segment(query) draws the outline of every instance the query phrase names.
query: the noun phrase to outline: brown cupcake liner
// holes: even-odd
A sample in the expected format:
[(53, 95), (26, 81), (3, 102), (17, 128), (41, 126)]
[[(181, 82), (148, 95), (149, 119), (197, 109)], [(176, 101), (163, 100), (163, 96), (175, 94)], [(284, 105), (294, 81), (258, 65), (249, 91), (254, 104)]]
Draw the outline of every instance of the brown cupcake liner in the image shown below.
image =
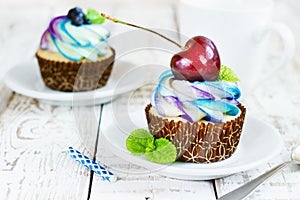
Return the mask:
[(171, 141), (176, 146), (177, 152), (177, 161), (200, 163), (211, 163), (227, 159), (234, 153), (238, 145), (242, 131), (246, 112), (246, 108), (242, 105), (238, 105), (241, 111), (241, 114), (233, 120), (223, 123), (199, 122), (190, 123), (190, 122), (177, 121), (165, 119), (159, 115), (155, 115), (149, 112), (152, 106), (149, 103), (145, 109), (149, 130), (155, 138), (165, 138)]
[(62, 91), (76, 92), (81, 91), (87, 91), (99, 88), (105, 86), (108, 80), (112, 70), (115, 57), (115, 51), (111, 47), (112, 55), (108, 57), (95, 62), (85, 61), (77, 62), (69, 61), (71, 62), (49, 60), (42, 57), (37, 54), (36, 55), (40, 69), (41, 76), (46, 86), (52, 89)]

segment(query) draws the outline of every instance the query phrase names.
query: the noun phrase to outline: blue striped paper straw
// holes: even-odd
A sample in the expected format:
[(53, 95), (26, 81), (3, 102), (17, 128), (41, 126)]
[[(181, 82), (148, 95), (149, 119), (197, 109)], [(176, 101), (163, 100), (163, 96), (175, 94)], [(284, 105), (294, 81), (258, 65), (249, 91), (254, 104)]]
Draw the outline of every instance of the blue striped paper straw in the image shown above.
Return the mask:
[(114, 174), (105, 168), (106, 167), (101, 166), (99, 162), (98, 163), (92, 160), (78, 151), (79, 150), (76, 150), (71, 147), (68, 148), (68, 149), (70, 156), (83, 165), (89, 169), (93, 171), (104, 179), (110, 182), (116, 182), (117, 178)]

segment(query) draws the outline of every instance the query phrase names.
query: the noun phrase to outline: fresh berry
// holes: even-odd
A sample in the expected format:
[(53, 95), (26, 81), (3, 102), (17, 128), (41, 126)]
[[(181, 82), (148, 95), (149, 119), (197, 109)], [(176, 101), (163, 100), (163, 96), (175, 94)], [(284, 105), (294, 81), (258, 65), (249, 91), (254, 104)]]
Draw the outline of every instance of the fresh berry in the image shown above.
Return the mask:
[(85, 17), (84, 18), (84, 24), (91, 24), (91, 20)]
[(153, 30), (137, 25), (120, 20), (109, 16), (101, 12), (101, 16), (116, 23), (118, 23), (130, 26), (148, 31), (157, 35), (171, 42), (183, 50), (173, 56), (170, 65), (171, 65), (171, 69), (176, 79), (182, 80), (195, 81), (216, 81), (220, 72), (221, 63), (219, 54), (215, 45), (211, 40), (203, 36), (197, 36), (189, 40), (188, 41), (185, 46), (182, 46), (176, 42), (165, 36)]
[(188, 41), (185, 46), (185, 50), (178, 53), (173, 56), (171, 62), (171, 68), (174, 75), (176, 79), (186, 80), (191, 81), (215, 81), (218, 77), (220, 70), (220, 59), (219, 54), (215, 45), (211, 40), (205, 37), (201, 36), (196, 36)]
[(83, 12), (80, 8), (76, 7), (71, 9), (70, 9), (67, 15), (67, 16), (71, 21), (72, 24), (78, 26), (79, 26), (85, 23), (85, 16)]
[(82, 13), (84, 15), (83, 11), (79, 8), (77, 7), (70, 9), (68, 13), (67, 17), (71, 19), (75, 17), (80, 13)]
[(83, 24), (84, 24), (84, 20), (81, 16), (77, 16), (73, 19), (71, 19), (73, 25), (79, 26)]

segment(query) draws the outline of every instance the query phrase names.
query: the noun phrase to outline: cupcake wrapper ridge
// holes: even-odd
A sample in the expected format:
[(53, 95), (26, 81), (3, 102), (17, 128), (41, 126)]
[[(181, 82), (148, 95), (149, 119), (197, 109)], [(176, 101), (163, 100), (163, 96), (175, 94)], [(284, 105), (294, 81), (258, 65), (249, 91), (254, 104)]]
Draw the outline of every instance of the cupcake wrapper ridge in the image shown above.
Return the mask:
[(36, 55), (40, 69), (40, 71), (43, 81), (47, 87), (55, 90), (72, 92), (85, 91), (93, 90), (105, 86), (108, 80), (112, 70), (114, 62), (115, 56), (115, 51), (111, 47), (112, 55), (106, 58), (100, 60), (96, 62), (83, 61), (79, 62), (69, 61), (71, 62), (49, 60), (41, 57), (37, 54)]
[(169, 120), (158, 115), (155, 115), (149, 112), (152, 106), (151, 104), (148, 104), (145, 110), (149, 130), (155, 138), (165, 138), (171, 141), (176, 146), (177, 152), (177, 160), (179, 161), (199, 163), (210, 163), (224, 160), (232, 156), (236, 149), (240, 140), (246, 112), (246, 108), (240, 104), (237, 106), (241, 109), (241, 114), (233, 120), (222, 123), (200, 122), (193, 122), (195, 123), (188, 122)]

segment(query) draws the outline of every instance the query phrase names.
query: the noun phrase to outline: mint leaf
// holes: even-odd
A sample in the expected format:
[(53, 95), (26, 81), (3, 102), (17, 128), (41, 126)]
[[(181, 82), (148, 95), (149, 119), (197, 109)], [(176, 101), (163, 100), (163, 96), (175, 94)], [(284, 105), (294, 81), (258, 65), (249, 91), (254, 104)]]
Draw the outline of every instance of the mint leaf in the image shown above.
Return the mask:
[(145, 153), (146, 159), (152, 162), (159, 163), (168, 163), (173, 162), (176, 160), (177, 154), (176, 147), (168, 140), (164, 138), (160, 138), (156, 140), (155, 141), (155, 148), (153, 151)]
[(126, 146), (128, 150), (132, 153), (136, 155), (141, 155), (147, 152), (149, 152), (153, 150), (154, 148), (154, 138), (152, 134), (146, 130), (142, 129), (137, 129), (130, 134), (126, 141)]
[(105, 19), (105, 18), (100, 15), (96, 10), (92, 9), (88, 9), (87, 13), (85, 14), (86, 18), (90, 20), (92, 24), (100, 24), (104, 23)]
[(222, 65), (220, 69), (220, 72), (217, 80), (220, 81), (236, 82), (240, 80), (239, 79), (233, 71), (232, 69), (224, 65)]

